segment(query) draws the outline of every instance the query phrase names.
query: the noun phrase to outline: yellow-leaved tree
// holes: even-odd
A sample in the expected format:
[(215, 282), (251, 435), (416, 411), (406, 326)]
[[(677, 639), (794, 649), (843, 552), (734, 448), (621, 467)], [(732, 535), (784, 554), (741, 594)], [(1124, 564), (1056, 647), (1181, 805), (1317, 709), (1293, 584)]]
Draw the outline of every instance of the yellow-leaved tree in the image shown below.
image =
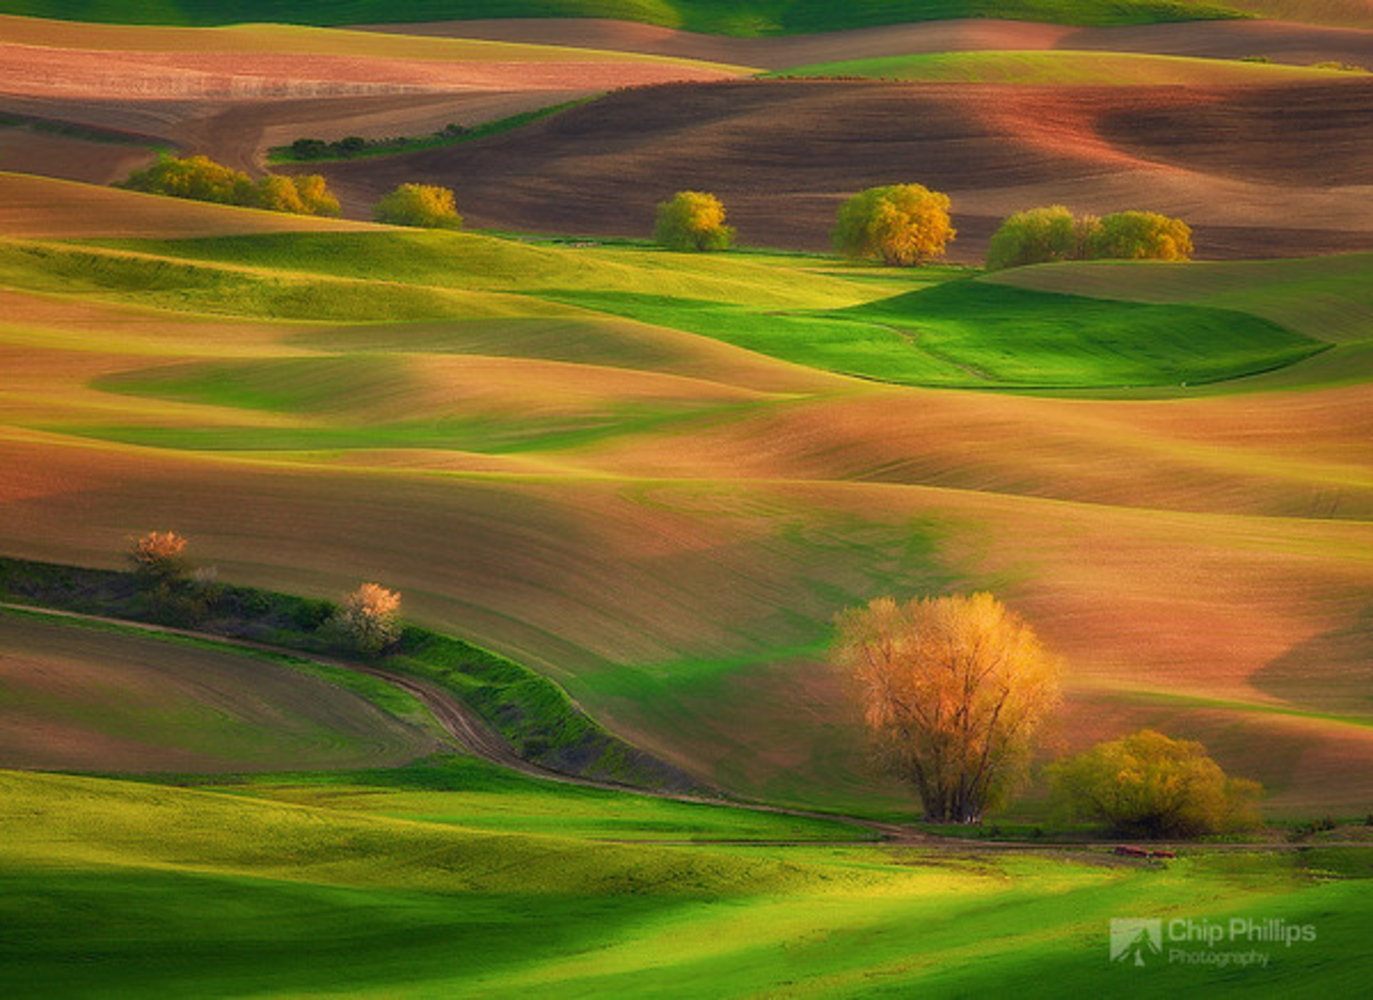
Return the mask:
[(400, 185), (382, 197), (374, 207), (373, 215), (376, 222), (397, 225), (430, 228), (460, 228), (463, 220), (456, 206), (455, 196), (452, 190), (441, 186), (410, 183)]
[(919, 184), (903, 184), (869, 188), (851, 197), (840, 207), (832, 239), (837, 252), (855, 258), (878, 258), (888, 265), (913, 266), (944, 255), (947, 244), (957, 236), (949, 215), (951, 202), (946, 194), (930, 190)]
[(1121, 739), (1104, 743), (1051, 766), (1049, 773), (1053, 795), (1061, 814), (1107, 822), (1114, 833), (1131, 836), (1184, 837), (1234, 831), (1259, 825), (1260, 817), (1258, 804), (1263, 788), (1253, 780), (1228, 777), (1199, 742), (1173, 739), (1148, 728)]
[(725, 208), (716, 196), (707, 192), (679, 191), (669, 200), (656, 205), (654, 240), (661, 245), (674, 250), (710, 251), (727, 249), (732, 245), (737, 230), (725, 223)]
[(1042, 724), (1060, 702), (1060, 661), (1043, 647), (1028, 624), (989, 593), (916, 599), (903, 604), (884, 597), (840, 614), (831, 660), (853, 680), (863, 712), (875, 762), (884, 770), (914, 783), (928, 821), (974, 823), (1005, 797), (1023, 775)]

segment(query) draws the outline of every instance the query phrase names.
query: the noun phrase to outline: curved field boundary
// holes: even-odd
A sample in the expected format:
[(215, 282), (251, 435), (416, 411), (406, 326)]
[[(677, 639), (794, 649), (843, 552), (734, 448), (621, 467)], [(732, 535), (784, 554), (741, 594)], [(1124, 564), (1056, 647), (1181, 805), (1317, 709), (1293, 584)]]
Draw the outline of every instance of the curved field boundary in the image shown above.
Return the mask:
[(0, 613), (0, 754), (10, 767), (95, 771), (223, 773), (273, 771), (288, 767), (328, 770), (399, 766), (443, 746), (442, 732), (418, 701), (381, 683), (276, 650), (254, 650), (154, 635), (116, 623), (71, 620), (42, 611), (5, 605)]
[[(100, 625), (159, 636), (189, 639), (209, 645), (265, 654), (373, 676), (413, 696), (428, 710), (441, 728), (465, 751), (481, 759), (536, 778), (689, 803), (706, 804), (847, 823), (867, 830), (886, 841), (906, 843), (941, 843), (945, 840), (902, 825), (861, 818), (727, 799), (722, 792), (701, 785), (695, 795), (610, 781), (546, 767), (520, 756), (508, 742), (458, 696), (436, 684), (370, 664), (314, 654), (304, 656), (294, 648), (181, 628), (0, 600), (0, 610)], [(824, 843), (821, 840), (774, 842), (780, 845)], [(948, 839), (951, 849), (964, 841)], [(833, 843), (853, 843), (851, 838)]]
[[(519, 758), (545, 769), (624, 784), (692, 791), (705, 787), (688, 774), (615, 737), (585, 714), (556, 682), (506, 658), (448, 636), (408, 625), (395, 651), (388, 655), (385, 668), (365, 663), (389, 676), (408, 676), (416, 687), (446, 691), (466, 707), (471, 722), (455, 719), (456, 732), (504, 760)], [(168, 621), (213, 619), (216, 636), (245, 641), (269, 652), (298, 656), (304, 652), (329, 666), (352, 669), (359, 663), (319, 654), (333, 645), (321, 627), (332, 613), (332, 605), (254, 589), (220, 586), (214, 597), (177, 591), (159, 613), (131, 574), (5, 558), (0, 560), (0, 594), (48, 607), (119, 621), (123, 618), (163, 625)], [(487, 729), (511, 747), (507, 754), (481, 734)], [(202, 610), (191, 608), (198, 599)]]

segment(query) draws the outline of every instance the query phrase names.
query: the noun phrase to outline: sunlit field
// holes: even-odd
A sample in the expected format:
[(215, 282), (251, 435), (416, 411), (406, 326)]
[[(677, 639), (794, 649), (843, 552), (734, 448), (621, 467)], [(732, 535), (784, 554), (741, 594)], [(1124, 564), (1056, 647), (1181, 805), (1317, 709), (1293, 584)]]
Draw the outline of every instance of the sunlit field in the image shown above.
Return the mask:
[[(0, 299), (0, 928), (0, 993), (17, 996), (730, 997), (1356, 995), (1366, 980), (1373, 842), (1373, 232), (1366, 196), (1370, 43), (1358, 4), (1121, 2), (761, 3), (544, 1), (494, 3), (91, 5), (0, 2)], [(1063, 690), (1020, 780), (973, 825), (927, 823), (914, 782), (874, 766), (855, 683), (835, 663), (838, 616), (883, 595), (902, 600), (986, 591), (1034, 629)], [(1200, 744), (1230, 776), (1257, 781), (1265, 825), (1151, 841), (1061, 808), (1053, 762), (1146, 728)], [(1058, 202), (1081, 217), (1141, 208), (1193, 222), (1195, 261), (1081, 260), (986, 271), (990, 235), (1009, 213)], [(947, 256), (910, 268), (840, 257), (830, 245), (837, 206), (857, 189), (910, 181), (950, 192), (956, 237)], [(341, 219), (232, 207), (111, 187), (165, 153), (208, 155), (240, 172), (320, 173), (341, 204)], [(684, 189), (719, 194), (739, 243), (719, 253), (674, 252), (650, 241), (656, 204)], [(409, 182), (453, 187), (464, 227), (423, 230), (371, 222), (379, 195)], [(395, 631), (369, 649), (339, 609), (363, 581), (403, 602)], [(187, 550), (159, 568), (130, 558), (150, 531), (182, 535)], [(300, 139), (368, 154), (283, 162)]]

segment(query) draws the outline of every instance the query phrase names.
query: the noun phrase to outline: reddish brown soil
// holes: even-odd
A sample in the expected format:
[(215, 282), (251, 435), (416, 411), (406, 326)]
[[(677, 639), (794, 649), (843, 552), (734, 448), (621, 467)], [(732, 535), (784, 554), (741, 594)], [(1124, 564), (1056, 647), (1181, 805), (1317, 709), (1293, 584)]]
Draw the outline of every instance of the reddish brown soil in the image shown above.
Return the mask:
[(386, 189), (410, 180), (454, 186), (472, 224), (494, 228), (646, 236), (655, 203), (680, 188), (707, 188), (723, 198), (744, 243), (824, 249), (836, 207), (845, 195), (868, 185), (917, 181), (953, 195), (961, 257), (978, 258), (999, 218), (1022, 207), (1059, 202), (1094, 213), (1142, 207), (1186, 217), (1196, 229), (1200, 257), (1281, 256), (1373, 247), (1373, 206), (1342, 188), (1368, 184), (1373, 177), (1373, 81), (1352, 78), (1335, 83), (1233, 88), (1091, 88), (812, 82), (736, 82), (637, 89), (616, 94), (541, 124), (483, 142), (387, 159), (330, 165), (326, 171), (353, 211), (360, 211)]

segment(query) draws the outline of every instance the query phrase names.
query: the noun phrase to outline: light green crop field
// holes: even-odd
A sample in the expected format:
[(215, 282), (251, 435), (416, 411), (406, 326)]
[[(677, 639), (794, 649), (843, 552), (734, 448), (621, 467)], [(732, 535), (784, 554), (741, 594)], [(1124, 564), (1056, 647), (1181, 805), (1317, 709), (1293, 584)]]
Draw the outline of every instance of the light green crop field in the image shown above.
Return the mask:
[(344, 812), (422, 821), (496, 833), (538, 834), (600, 841), (681, 842), (863, 841), (877, 838), (870, 830), (835, 820), (707, 803), (681, 801), (530, 777), (470, 757), (438, 756), (403, 767), (354, 771), (321, 771), (237, 776), (231, 784), (205, 784), (202, 789)]
[(936, 83), (981, 83), (1072, 86), (1257, 85), (1299, 81), (1325, 81), (1356, 76), (1335, 70), (1221, 60), (1145, 54), (1057, 50), (1049, 51), (1005, 51), (934, 53), (841, 61), (791, 68), (771, 75), (790, 77), (854, 77)]
[[(910, 812), (909, 791), (866, 772), (857, 720), (823, 658), (836, 612), (875, 596), (992, 589), (1023, 613), (1069, 663), (1063, 746), (1069, 749), (1149, 723), (1209, 742), (1226, 767), (1264, 780), (1273, 815), (1364, 814), (1373, 804), (1366, 595), (1373, 586), (1373, 485), (1367, 380), (1351, 362), (1373, 356), (1367, 256), (1227, 265), (1079, 265), (983, 276), (964, 268), (887, 269), (821, 257), (744, 251), (711, 255), (324, 224), (316, 231), (183, 239), (0, 242), (0, 462), (0, 547), (18, 557), (112, 566), (133, 533), (170, 527), (191, 537), (195, 558), (232, 582), (332, 600), (369, 578), (402, 591), (408, 616), (550, 674), (597, 720), (650, 752), (726, 789), (768, 801), (889, 816)], [(260, 213), (186, 205), (203, 232), (251, 231)], [(1017, 809), (1041, 816), (1043, 786), (1032, 786)], [(101, 205), (135, 204), (146, 199), (105, 191)]]
[[(1352, 994), (1365, 975), (1360, 944), (1370, 916), (1368, 848), (1213, 855), (1201, 849), (1164, 866), (1109, 863), (1101, 851), (998, 852), (842, 845), (796, 847), (616, 844), (529, 833), (491, 833), (455, 825), (105, 780), (7, 772), (0, 775), (5, 802), (0, 904), (7, 933), (0, 941), (0, 986), (13, 994), (43, 982), (45, 995), (164, 996), (303, 995), (511, 997), (554, 992), (571, 996), (753, 996), (780, 990), (797, 997), (965, 995), (1012, 981), (1028, 996), (1061, 996), (1064, 990), (1163, 997), (1202, 990), (1222, 996), (1250, 992)], [(1207, 945), (1181, 941), (1139, 968), (1110, 962), (1110, 919), (1155, 918), (1228, 928), (1230, 919), (1313, 930), (1314, 940)], [(1208, 951), (1253, 954), (1246, 967), (1174, 957)]]

